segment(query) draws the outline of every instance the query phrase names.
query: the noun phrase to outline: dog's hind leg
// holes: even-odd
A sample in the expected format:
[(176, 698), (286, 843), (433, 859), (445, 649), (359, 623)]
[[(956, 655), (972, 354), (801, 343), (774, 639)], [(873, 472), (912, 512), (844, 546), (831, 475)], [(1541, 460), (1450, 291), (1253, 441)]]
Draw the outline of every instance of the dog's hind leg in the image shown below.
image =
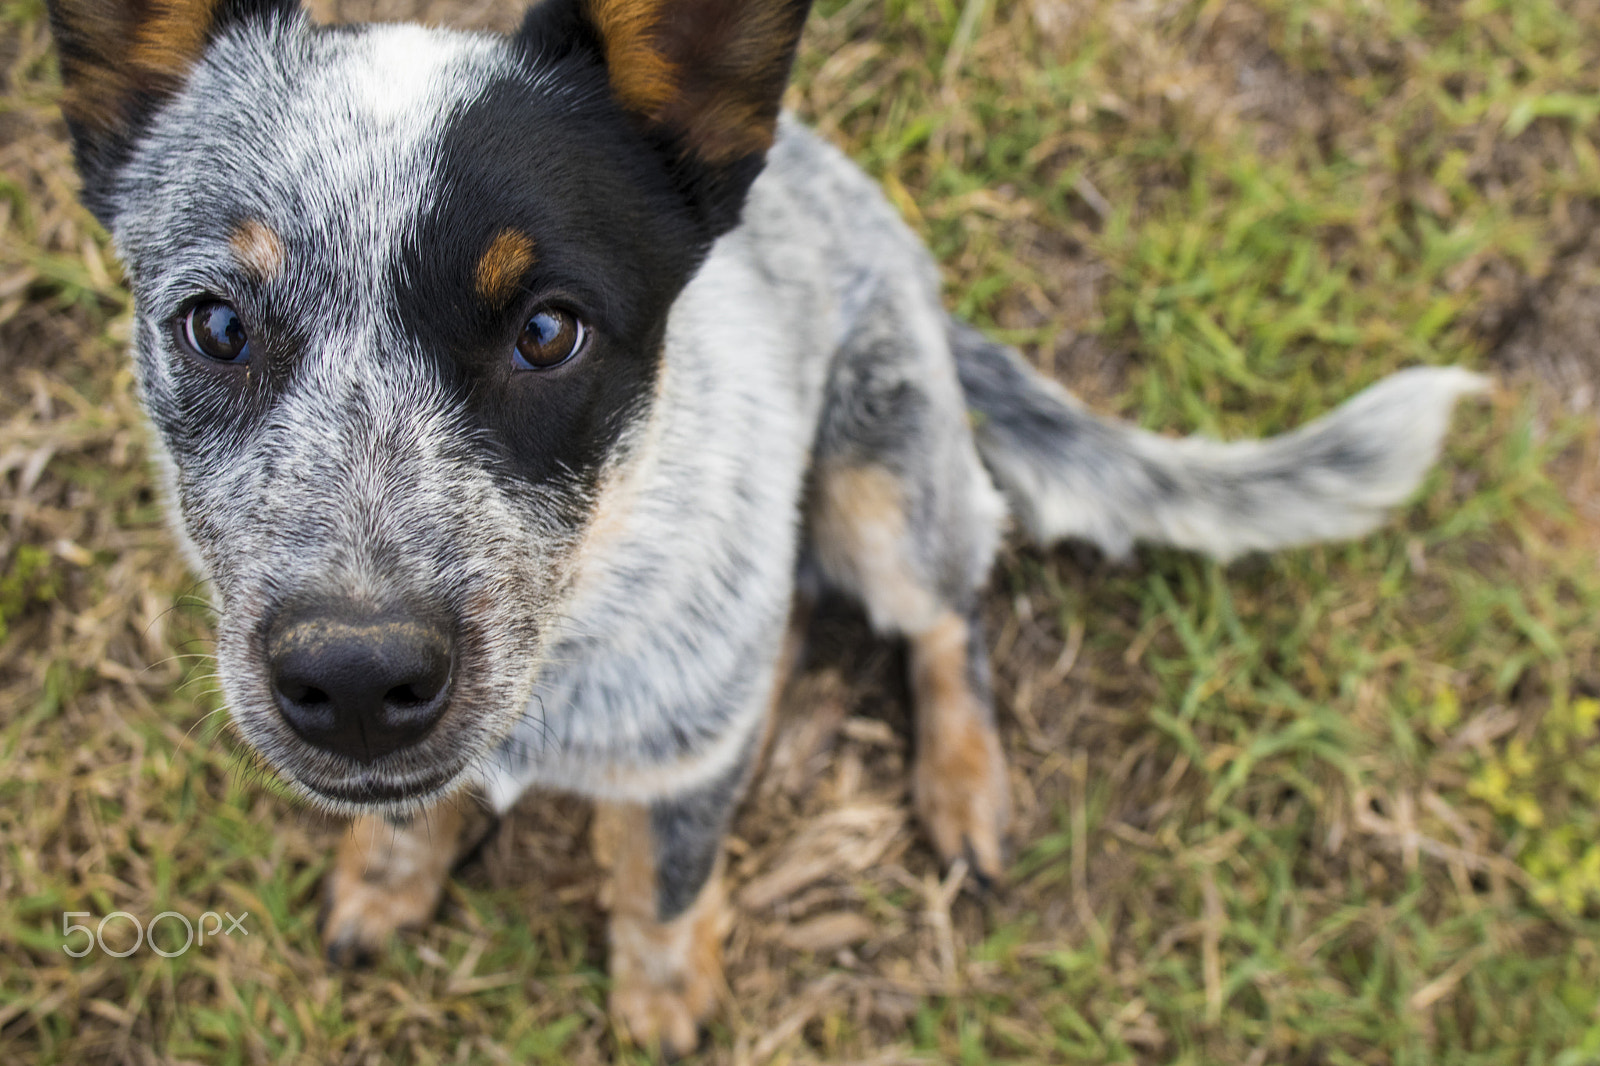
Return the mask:
[(992, 884), (1003, 872), (1003, 842), (1010, 818), (1010, 789), (993, 710), (987, 649), (976, 616), (946, 612), (932, 628), (909, 637), (910, 671), (916, 718), (916, 756), (913, 773), (913, 789), (918, 813), (937, 851), (947, 865), (964, 857), (979, 884)]
[(400, 823), (376, 815), (354, 819), (339, 847), (335, 863), (324, 884), (324, 903), (320, 923), (328, 957), (338, 965), (361, 965), (370, 960), (396, 930), (424, 925), (435, 915), (450, 871), (492, 828), (492, 819), (467, 797), (458, 795)]
[(1010, 807), (1008, 781), (992, 706), (987, 655), (975, 609), (996, 549), (1004, 507), (978, 458), (934, 300), (887, 286), (874, 300), (836, 363), (818, 442), (808, 518), (812, 558), (827, 583), (860, 601), (877, 631), (907, 638), (916, 727), (913, 791), (917, 810), (940, 856), (948, 864), (964, 858), (980, 883), (999, 878)]

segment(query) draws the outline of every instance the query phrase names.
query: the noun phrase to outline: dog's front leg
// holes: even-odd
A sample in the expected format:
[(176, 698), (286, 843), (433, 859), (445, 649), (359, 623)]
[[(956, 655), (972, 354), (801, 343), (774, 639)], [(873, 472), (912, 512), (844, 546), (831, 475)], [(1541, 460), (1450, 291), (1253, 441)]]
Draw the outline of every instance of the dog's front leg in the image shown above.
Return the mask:
[(722, 946), (732, 922), (722, 882), (721, 841), (738, 792), (737, 787), (712, 786), (686, 796), (649, 804), (601, 802), (597, 807), (594, 829), (595, 856), (612, 871), (608, 896), (612, 1014), (634, 1042), (673, 1057), (693, 1051), (699, 1042), (701, 1024), (711, 1015), (723, 985)]
[(403, 822), (368, 815), (353, 820), (341, 844), (332, 870), (325, 881), (321, 927), (329, 959), (338, 965), (360, 965), (370, 960), (396, 930), (424, 925), (433, 918), (451, 869), (492, 826), (492, 820), (468, 797), (455, 796)]

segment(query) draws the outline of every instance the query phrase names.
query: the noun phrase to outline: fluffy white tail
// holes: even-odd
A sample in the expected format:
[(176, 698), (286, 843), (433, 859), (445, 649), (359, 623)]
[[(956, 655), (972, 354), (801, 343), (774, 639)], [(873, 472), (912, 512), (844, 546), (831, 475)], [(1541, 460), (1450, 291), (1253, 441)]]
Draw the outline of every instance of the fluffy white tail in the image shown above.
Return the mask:
[(951, 323), (950, 337), (967, 402), (978, 415), (975, 431), (980, 452), (1025, 529), (1042, 544), (1073, 537), (1091, 540), (1113, 555), (1124, 555), (1136, 540), (1174, 546), (1226, 560), (1242, 553), (1358, 536), (1381, 524), (1388, 509), (1407, 499), (1436, 458), (1456, 399), (1487, 388), (1487, 379), (1459, 368), (1414, 367), (1387, 377), (1313, 423), (1277, 437), (1226, 443), (1202, 437), (1171, 439), (1095, 415), (1056, 384), (1034, 371), (1012, 350), (959, 323)]

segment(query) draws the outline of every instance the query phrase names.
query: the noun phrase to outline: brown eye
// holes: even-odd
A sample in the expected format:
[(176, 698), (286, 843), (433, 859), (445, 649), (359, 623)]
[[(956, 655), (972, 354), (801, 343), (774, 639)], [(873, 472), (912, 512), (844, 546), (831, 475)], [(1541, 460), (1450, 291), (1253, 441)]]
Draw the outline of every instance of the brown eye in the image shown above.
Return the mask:
[(520, 369), (549, 369), (562, 364), (582, 349), (589, 333), (581, 321), (569, 312), (554, 308), (542, 308), (530, 317), (518, 338), (513, 354), (514, 365)]
[(211, 360), (227, 363), (242, 363), (247, 361), (249, 356), (248, 336), (239, 315), (229, 304), (219, 301), (206, 301), (191, 308), (182, 320), (180, 332), (184, 341), (191, 350)]

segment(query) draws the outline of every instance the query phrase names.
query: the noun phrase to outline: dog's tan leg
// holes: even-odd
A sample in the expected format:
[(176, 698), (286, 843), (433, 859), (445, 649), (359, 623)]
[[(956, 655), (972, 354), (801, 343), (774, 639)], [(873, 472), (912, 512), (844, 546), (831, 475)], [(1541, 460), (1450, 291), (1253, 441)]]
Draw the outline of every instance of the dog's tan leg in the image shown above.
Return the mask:
[(452, 866), (481, 835), (485, 817), (475, 817), (470, 798), (454, 797), (399, 825), (379, 816), (354, 819), (340, 845), (334, 866), (326, 881), (322, 931), (329, 959), (339, 965), (359, 965), (369, 960), (396, 930), (424, 925), (433, 917)]
[(980, 883), (993, 883), (1003, 872), (1003, 841), (1010, 817), (1010, 791), (989, 693), (986, 656), (977, 627), (950, 611), (926, 631), (910, 637), (910, 670), (916, 713), (916, 753), (912, 784), (918, 813), (946, 865), (964, 856)]
[(719, 846), (713, 857), (710, 870), (692, 897), (678, 870), (661, 868), (660, 811), (634, 803), (598, 803), (593, 831), (596, 857), (612, 871), (608, 894), (611, 980), (610, 1005), (612, 1014), (634, 1043), (672, 1057), (689, 1053), (698, 1045), (701, 1025), (713, 1013), (723, 981), (722, 946), (731, 926), (731, 912), (726, 902)]
[(823, 569), (836, 585), (860, 598), (877, 630), (905, 635), (910, 647), (910, 666), (917, 730), (913, 787), (918, 811), (945, 865), (965, 857), (978, 883), (992, 883), (1003, 873), (1003, 841), (1009, 825), (1009, 784), (992, 708), (987, 655), (974, 611), (954, 607), (956, 598), (975, 599), (976, 593), (936, 574), (962, 573), (960, 566), (945, 559), (947, 530), (914, 523), (908, 501), (915, 487), (883, 465), (838, 465), (820, 471), (812, 515), (813, 543)]

